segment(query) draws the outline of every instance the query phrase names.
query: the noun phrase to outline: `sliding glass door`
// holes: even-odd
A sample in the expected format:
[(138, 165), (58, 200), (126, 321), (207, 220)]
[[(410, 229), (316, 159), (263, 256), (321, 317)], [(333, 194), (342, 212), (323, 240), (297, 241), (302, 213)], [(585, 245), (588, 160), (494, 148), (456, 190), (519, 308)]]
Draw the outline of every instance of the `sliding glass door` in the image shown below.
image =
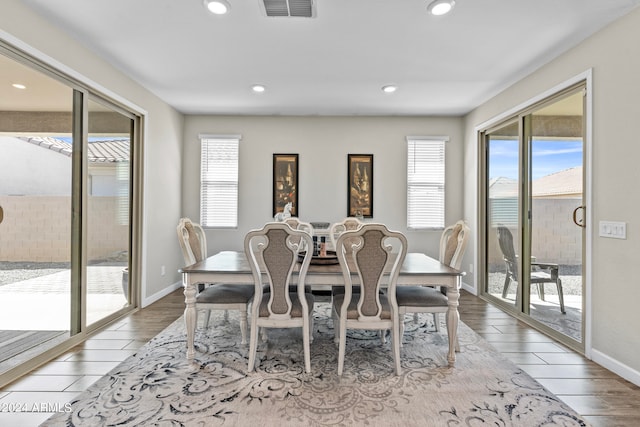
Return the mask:
[(135, 245), (132, 215), (135, 197), (133, 161), (139, 126), (139, 117), (69, 78), (0, 43), (0, 77), (3, 81), (0, 99), (0, 348), (0, 384), (10, 381), (58, 349), (64, 348), (73, 339), (101, 326), (134, 307), (137, 300), (135, 285)]
[(484, 177), (484, 277), (483, 294), (509, 310), (516, 312), (543, 330), (576, 348), (583, 348), (583, 337), (584, 205), (583, 197), (584, 167), (584, 85), (579, 85), (546, 100), (482, 133), (482, 140), (485, 154), (483, 163)]

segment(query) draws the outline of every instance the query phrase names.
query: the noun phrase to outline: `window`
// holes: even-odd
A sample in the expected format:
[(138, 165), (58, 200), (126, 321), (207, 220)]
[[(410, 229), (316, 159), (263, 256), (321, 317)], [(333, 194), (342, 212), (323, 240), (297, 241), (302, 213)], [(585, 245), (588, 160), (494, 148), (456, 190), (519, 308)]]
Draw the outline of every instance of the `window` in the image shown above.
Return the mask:
[(432, 138), (422, 137), (407, 137), (408, 146), (407, 165), (407, 228), (412, 229), (421, 229), (444, 228), (445, 172), (445, 142), (449, 139), (445, 137)]
[(211, 136), (201, 135), (201, 200), (200, 219), (202, 227), (225, 227), (232, 228), (237, 227), (238, 197), (239, 136)]

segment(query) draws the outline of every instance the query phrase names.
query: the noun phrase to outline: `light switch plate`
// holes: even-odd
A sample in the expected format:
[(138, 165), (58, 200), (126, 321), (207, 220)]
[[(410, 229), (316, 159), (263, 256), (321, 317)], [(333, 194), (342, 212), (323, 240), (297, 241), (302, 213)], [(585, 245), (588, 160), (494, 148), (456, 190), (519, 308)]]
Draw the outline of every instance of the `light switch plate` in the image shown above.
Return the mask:
[(626, 222), (606, 221), (599, 221), (599, 235), (602, 237), (622, 239), (626, 239)]

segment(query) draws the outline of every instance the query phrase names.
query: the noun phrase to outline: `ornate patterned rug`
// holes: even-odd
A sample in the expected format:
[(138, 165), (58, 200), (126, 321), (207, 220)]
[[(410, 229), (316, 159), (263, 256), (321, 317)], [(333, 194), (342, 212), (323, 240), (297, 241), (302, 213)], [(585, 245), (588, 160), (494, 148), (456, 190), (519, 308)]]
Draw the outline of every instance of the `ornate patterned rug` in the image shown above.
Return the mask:
[(73, 401), (71, 413), (57, 414), (45, 422), (43, 426), (267, 426), (517, 426), (587, 426), (576, 413), (519, 368), (502, 356), (462, 322), (459, 331), (461, 349), (454, 369), (447, 366), (446, 355), (448, 347), (446, 333), (435, 333), (430, 315), (422, 315), (420, 324), (413, 324), (412, 316), (406, 315), (405, 343), (401, 351), (403, 375), (394, 376), (390, 342), (383, 344), (375, 332), (349, 331), (344, 376), (337, 377), (337, 347), (334, 343), (329, 303), (317, 303), (314, 315), (314, 340), (311, 346), (312, 373), (305, 374), (300, 330), (269, 330), (268, 341), (259, 345), (256, 371), (247, 374), (248, 347), (240, 345), (238, 313), (229, 312), (229, 322), (225, 324), (221, 312), (213, 312), (210, 327), (206, 330), (199, 328), (196, 334), (196, 360), (188, 364), (185, 359), (185, 336), (183, 318), (179, 319)]

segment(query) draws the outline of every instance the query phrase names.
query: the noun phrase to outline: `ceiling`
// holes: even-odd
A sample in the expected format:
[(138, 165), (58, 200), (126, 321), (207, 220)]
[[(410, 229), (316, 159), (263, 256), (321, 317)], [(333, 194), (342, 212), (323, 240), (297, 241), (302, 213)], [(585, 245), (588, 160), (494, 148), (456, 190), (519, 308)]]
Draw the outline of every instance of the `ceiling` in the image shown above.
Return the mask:
[[(28, 6), (84, 44), (169, 104), (185, 114), (330, 115), (463, 115), (640, 4), (638, 0), (459, 0), (450, 15), (435, 17), (426, 12), (429, 0), (314, 0), (315, 18), (267, 17), (261, 0), (230, 0), (232, 11), (223, 17), (209, 14), (200, 0), (21, 0)], [(387, 94), (380, 89), (389, 83), (399, 86), (395, 93)], [(268, 89), (263, 93), (254, 93), (250, 87), (258, 82)]]

